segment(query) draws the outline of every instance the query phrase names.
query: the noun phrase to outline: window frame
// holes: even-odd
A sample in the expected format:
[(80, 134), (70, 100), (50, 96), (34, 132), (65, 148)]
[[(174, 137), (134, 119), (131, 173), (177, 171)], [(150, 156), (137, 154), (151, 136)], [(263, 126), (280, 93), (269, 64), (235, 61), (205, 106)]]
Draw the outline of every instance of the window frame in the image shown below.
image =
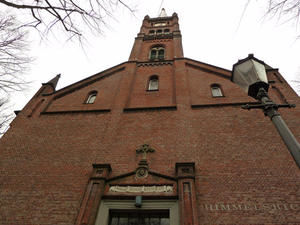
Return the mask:
[[(154, 91), (159, 91), (159, 76), (157, 75), (153, 75), (149, 77), (147, 85), (147, 91), (151, 91), (149, 92)], [(150, 89), (151, 82), (154, 80), (158, 81), (157, 82), (157, 88), (155, 89)]]
[(157, 29), (156, 31), (156, 35), (160, 35), (163, 34), (163, 30), (161, 29)]
[[(158, 60), (164, 60), (165, 58), (165, 52), (166, 54), (165, 47), (160, 45), (158, 46), (153, 46), (150, 48), (149, 55), (149, 60), (153, 60), (151, 61)], [(159, 54), (162, 52), (163, 52), (163, 54)], [(152, 53), (155, 51), (155, 54)]]
[[(153, 219), (157, 219), (159, 220), (159, 224), (163, 224), (161, 222), (162, 219), (167, 219), (170, 221), (170, 219), (169, 210), (165, 209), (153, 210), (145, 210), (141, 209), (133, 210), (127, 210), (124, 209), (120, 210), (109, 210), (109, 225), (115, 224), (112, 222), (114, 221), (115, 223), (117, 219), (117, 224), (120, 224), (120, 218), (126, 218), (128, 224), (130, 224), (130, 220), (135, 220), (140, 222), (141, 219), (146, 219), (150, 220)], [(170, 223), (168, 224), (171, 225)]]
[(150, 60), (154, 60), (157, 59), (158, 51), (158, 50), (153, 48), (153, 49), (150, 50)]
[[(93, 91), (89, 92), (89, 93), (84, 103), (87, 104), (94, 104), (97, 97), (98, 92), (96, 91)], [(93, 99), (91, 102), (92, 97)]]
[[(138, 210), (135, 206), (135, 200), (102, 200), (96, 217), (96, 221), (95, 225), (107, 225), (109, 224), (110, 214), (110, 210)], [(147, 210), (169, 210), (170, 220), (170, 224), (173, 225), (178, 225), (180, 224), (179, 217), (179, 210), (178, 201), (176, 200), (143, 200), (142, 207), (142, 209), (146, 211)]]
[[(225, 97), (224, 94), (224, 93), (220, 85), (218, 84), (212, 84), (210, 87), (211, 94), (213, 98), (216, 98)], [(214, 95), (214, 89), (217, 89), (219, 91), (220, 95)]]
[[(160, 48), (157, 52), (157, 59), (161, 60), (164, 59), (165, 53), (165, 52), (164, 48)], [(162, 51), (162, 55), (161, 53)]]
[(149, 35), (155, 35), (156, 31), (155, 33), (155, 30), (149, 30)]

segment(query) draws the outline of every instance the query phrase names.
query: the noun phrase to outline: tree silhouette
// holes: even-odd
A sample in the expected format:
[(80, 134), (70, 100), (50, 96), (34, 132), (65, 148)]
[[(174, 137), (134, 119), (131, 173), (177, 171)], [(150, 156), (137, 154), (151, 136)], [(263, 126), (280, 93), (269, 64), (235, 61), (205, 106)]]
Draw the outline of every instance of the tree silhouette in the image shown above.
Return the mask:
[(29, 65), (32, 60), (31, 58), (27, 56), (27, 51), (26, 32), (19, 28), (19, 24), (14, 16), (8, 15), (0, 15), (0, 134), (5, 131), (7, 125), (13, 116), (8, 113), (7, 110), (9, 100), (9, 96), (11, 92), (17, 91), (21, 91), (26, 83), (23, 78), (23, 73), (27, 70)]
[(0, 0), (0, 4), (4, 10), (9, 9), (11, 13), (22, 17), (22, 23), (18, 22), (15, 16), (9, 15), (5, 15), (8, 13), (0, 12), (0, 134), (7, 130), (8, 124), (12, 119), (13, 115), (9, 114), (7, 110), (10, 95), (15, 91), (22, 91), (26, 83), (24, 80), (24, 75), (32, 60), (28, 55), (28, 43), (26, 40), (27, 31), (31, 30), (27, 28), (33, 28), (38, 31), (42, 38), (47, 36), (51, 32), (56, 32), (63, 33), (67, 36), (67, 40), (75, 38), (81, 42), (84, 38), (85, 34), (90, 31), (95, 34), (102, 34), (102, 28), (106, 25), (106, 21), (109, 17), (113, 17), (113, 13), (115, 9), (121, 6), (133, 13), (133, 9), (124, 2), (120, 0), (89, 0), (85, 1), (79, 0), (33, 0), (29, 1), (15, 0)]
[[(27, 4), (23, 4), (23, 1), (17, 0), (5, 1), (7, 0), (0, 0), (0, 4), (1, 4), (13, 10), (17, 13), (21, 11), (22, 14), (27, 13), (26, 21), (24, 21), (23, 26), (28, 27), (32, 27), (38, 30), (43, 37), (59, 26), (69, 38), (77, 37), (81, 40), (87, 28), (94, 33), (102, 33), (102, 28), (106, 23), (106, 19), (109, 17), (113, 17), (114, 10), (120, 5), (133, 13), (133, 9), (124, 2), (120, 0), (88, 0), (84, 1), (78, 0), (38, 0), (26, 1)], [(27, 3), (31, 1), (31, 5)]]

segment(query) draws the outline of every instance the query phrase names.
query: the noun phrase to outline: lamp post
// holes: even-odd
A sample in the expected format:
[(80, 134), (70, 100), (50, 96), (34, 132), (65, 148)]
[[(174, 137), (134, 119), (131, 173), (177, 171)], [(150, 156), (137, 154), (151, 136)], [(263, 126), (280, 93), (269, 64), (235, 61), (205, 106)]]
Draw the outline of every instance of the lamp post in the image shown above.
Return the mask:
[(269, 86), (265, 68), (264, 62), (257, 59), (252, 55), (254, 54), (249, 54), (247, 58), (240, 60), (235, 64), (233, 66), (231, 81), (239, 85), (250, 96), (258, 100), (259, 100), (260, 104), (254, 105), (245, 105), (241, 108), (251, 110), (249, 109), (259, 108), (263, 110), (264, 114), (270, 118), (280, 135), (284, 142), (294, 159), (300, 169), (300, 145), (278, 112), (277, 109), (281, 107), (286, 107), (290, 108), (296, 106), (292, 104), (276, 104), (269, 98), (268, 94), (268, 90)]

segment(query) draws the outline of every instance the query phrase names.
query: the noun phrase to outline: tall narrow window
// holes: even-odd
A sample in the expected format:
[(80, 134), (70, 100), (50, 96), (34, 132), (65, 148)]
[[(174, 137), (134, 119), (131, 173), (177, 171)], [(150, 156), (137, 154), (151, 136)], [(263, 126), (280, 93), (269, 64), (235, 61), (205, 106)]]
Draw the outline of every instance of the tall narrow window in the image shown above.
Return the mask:
[(156, 59), (157, 54), (157, 50), (156, 49), (152, 49), (150, 55), (150, 59), (152, 60)]
[(215, 84), (211, 86), (211, 90), (213, 98), (214, 97), (222, 97), (223, 95), (222, 91), (219, 85), (217, 84)]
[(148, 91), (154, 91), (158, 90), (159, 80), (158, 81), (158, 76), (154, 75), (155, 76), (151, 76), (149, 80), (148, 87)]
[(158, 35), (162, 34), (162, 30), (160, 29), (156, 31), (157, 36)]
[(158, 54), (158, 59), (164, 59), (164, 49), (159, 49)]
[(149, 33), (150, 35), (154, 35), (155, 34), (155, 30), (150, 30)]
[(86, 101), (86, 104), (93, 104), (95, 101), (97, 95), (97, 91), (94, 91), (90, 92)]
[(151, 48), (150, 53), (150, 60), (156, 60), (160, 59), (160, 60), (164, 59), (165, 55), (164, 57), (165, 53), (165, 49), (163, 47), (159, 46), (157, 47), (155, 47)]

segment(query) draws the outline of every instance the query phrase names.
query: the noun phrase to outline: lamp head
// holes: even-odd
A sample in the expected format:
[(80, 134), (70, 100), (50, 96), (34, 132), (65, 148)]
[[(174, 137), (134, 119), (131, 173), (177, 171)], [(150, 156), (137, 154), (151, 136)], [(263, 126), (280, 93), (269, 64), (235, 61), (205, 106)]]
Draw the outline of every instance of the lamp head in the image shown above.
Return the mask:
[(249, 54), (247, 58), (240, 60), (235, 64), (233, 65), (231, 81), (237, 84), (250, 96), (254, 98), (257, 98), (257, 94), (260, 88), (264, 88), (267, 92), (269, 87), (269, 86), (264, 62), (255, 58), (253, 54)]

